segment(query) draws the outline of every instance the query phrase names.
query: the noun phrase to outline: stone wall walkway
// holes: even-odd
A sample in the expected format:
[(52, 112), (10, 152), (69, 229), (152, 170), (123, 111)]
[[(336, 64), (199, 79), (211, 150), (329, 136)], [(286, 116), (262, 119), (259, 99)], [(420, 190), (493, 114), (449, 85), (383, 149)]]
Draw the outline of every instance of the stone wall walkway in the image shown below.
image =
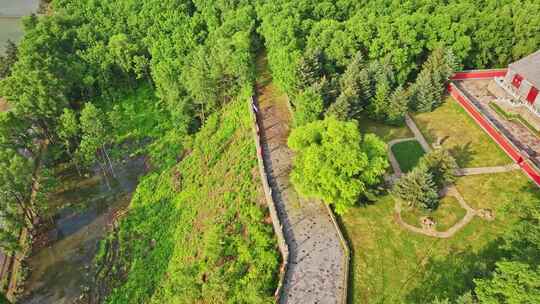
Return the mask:
[(332, 220), (327, 208), (322, 201), (303, 199), (297, 194), (289, 180), (289, 174), (292, 168), (292, 160), (293, 154), (287, 145), (287, 140), (291, 123), (291, 117), (286, 98), (273, 84), (266, 68), (264, 68), (264, 74), (257, 85), (257, 93), (256, 102), (261, 136), (264, 164), (273, 196), (283, 228), (285, 237), (289, 250), (289, 262), (287, 266), (280, 303), (292, 303), (313, 304), (317, 303), (340, 304), (346, 302), (347, 268), (346, 250), (342, 245), (340, 232)]

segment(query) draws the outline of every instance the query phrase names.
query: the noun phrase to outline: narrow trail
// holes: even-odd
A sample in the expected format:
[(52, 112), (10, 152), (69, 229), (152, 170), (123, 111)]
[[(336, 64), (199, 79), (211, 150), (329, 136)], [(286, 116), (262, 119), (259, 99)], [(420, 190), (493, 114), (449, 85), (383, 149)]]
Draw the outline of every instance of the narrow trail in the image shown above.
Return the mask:
[(257, 85), (257, 92), (255, 100), (258, 105), (258, 119), (260, 126), (264, 164), (283, 229), (285, 238), (289, 248), (289, 263), (286, 273), (280, 303), (300, 303), (304, 304), (327, 303), (345, 303), (346, 298), (347, 262), (345, 256), (345, 251), (340, 241), (340, 233), (333, 223), (327, 208), (321, 201), (304, 199), (298, 195), (289, 181), (289, 174), (292, 168), (292, 161), (293, 153), (287, 146), (287, 138), (290, 130), (291, 120), (291, 114), (288, 108), (286, 96), (277, 89), (273, 84), (267, 68), (265, 58), (259, 58), (258, 63), (259, 79)]
[[(466, 210), (466, 214), (461, 220), (445, 231), (438, 231), (434, 229), (429, 230), (417, 227), (405, 222), (401, 215), (401, 207), (400, 203), (396, 201), (395, 206), (395, 220), (399, 225), (408, 230), (416, 233), (439, 238), (450, 238), (469, 223), (475, 216), (479, 215), (479, 211), (469, 206), (456, 187), (452, 185), (443, 189), (442, 196), (454, 196), (462, 208)], [(387, 179), (392, 182), (399, 178), (403, 173), (396, 158), (391, 149), (393, 145), (404, 141), (417, 140), (420, 144), (426, 153), (432, 151), (431, 147), (421, 132), (412, 118), (407, 114), (405, 118), (406, 123), (409, 128), (414, 134), (414, 138), (404, 138), (392, 140), (388, 144), (388, 153), (389, 159), (395, 173)], [(515, 163), (505, 166), (470, 168), (458, 168), (455, 172), (456, 176), (461, 176), (481, 174), (487, 174), (505, 172), (520, 169)]]

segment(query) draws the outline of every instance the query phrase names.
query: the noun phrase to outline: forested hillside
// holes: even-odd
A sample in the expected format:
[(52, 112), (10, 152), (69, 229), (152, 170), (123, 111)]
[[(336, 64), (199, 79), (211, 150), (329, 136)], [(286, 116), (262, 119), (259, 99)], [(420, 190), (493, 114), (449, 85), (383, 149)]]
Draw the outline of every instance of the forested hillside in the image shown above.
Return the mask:
[(438, 76), (423, 75), (415, 79), (421, 70), (445, 69), (440, 55), (434, 55), (431, 63), (424, 65), (429, 55), (442, 49), (447, 53), (446, 63), (451, 69), (464, 68), (476, 69), (501, 67), (536, 50), (540, 44), (540, 22), (527, 17), (532, 12), (540, 12), (540, 4), (536, 1), (409, 1), (405, 3), (398, 1), (295, 1), (280, 0), (268, 2), (261, 1), (257, 6), (257, 14), (261, 21), (258, 31), (263, 36), (268, 53), (270, 67), (277, 82), (290, 95), (298, 125), (320, 118), (325, 115), (359, 119), (366, 116), (393, 124), (401, 122), (404, 114), (409, 109), (424, 111), (432, 109), (431, 100), (440, 100), (440, 79), (447, 77), (446, 72)]
[[(18, 250), (18, 229), (23, 226), (33, 230), (45, 219), (49, 207), (48, 196), (53, 189), (45, 187), (56, 167), (61, 164), (72, 165), (83, 176), (98, 171), (107, 186), (115, 182), (115, 169), (129, 154), (147, 155), (150, 172), (136, 192), (128, 216), (119, 224), (118, 233), (110, 236), (115, 240), (114, 252), (103, 249), (96, 262), (99, 270), (96, 282), (110, 282), (91, 292), (103, 301), (114, 303), (230, 302), (259, 303), (271, 302), (275, 291), (279, 261), (271, 225), (266, 222), (266, 205), (260, 197), (260, 181), (254, 169), (256, 164), (255, 151), (251, 136), (250, 117), (246, 103), (254, 79), (253, 64), (257, 42), (254, 36), (255, 12), (249, 2), (115, 1), (59, 1), (53, 1), (50, 15), (25, 18), (25, 37), (15, 51), (2, 60), (2, 77), (0, 95), (8, 100), (11, 111), (1, 114), (2, 163), (7, 172), (2, 175), (2, 194), (7, 197), (3, 214), (2, 247), (14, 251)], [(38, 200), (32, 200), (32, 189), (39, 191)], [(42, 187), (34, 187), (33, 180), (41, 182)], [(112, 252), (118, 258), (106, 260)], [(216, 114), (223, 107), (228, 109)]]
[[(129, 156), (142, 155), (147, 159), (148, 173), (135, 192), (130, 208), (116, 230), (102, 244), (97, 262), (96, 288), (90, 294), (108, 303), (272, 303), (277, 281), (279, 258), (260, 192), (254, 147), (250, 134), (247, 101), (255, 81), (254, 59), (265, 50), (273, 77), (291, 100), (296, 135), (290, 143), (306, 164), (295, 167), (296, 186), (333, 203), (339, 212), (380, 195), (379, 186), (387, 166), (383, 142), (377, 136), (360, 134), (365, 121), (375, 122), (383, 128), (402, 125), (406, 112), (430, 112), (442, 104), (446, 82), (456, 69), (501, 67), (540, 48), (540, 3), (534, 0), (378, 1), (303, 1), (115, 0), (53, 0), (47, 14), (24, 19), (25, 36), (18, 46), (10, 45), (8, 53), (0, 58), (0, 94), (8, 103), (8, 111), (0, 113), (0, 246), (11, 253), (20, 250), (19, 233), (23, 226), (33, 232), (53, 218), (49, 199), (57, 184), (54, 170), (60, 166), (74, 168), (81, 177), (98, 173), (109, 189), (116, 179), (115, 168)], [(487, 279), (478, 279), (478, 294), (496, 293)], [(501, 272), (493, 274), (493, 282), (505, 279), (505, 264), (501, 262)], [(307, 178), (310, 171), (320, 173), (322, 178)], [(355, 143), (343, 154), (343, 143)], [(311, 162), (308, 156), (316, 156), (320, 163)], [(331, 130), (348, 130), (338, 136)], [(320, 138), (333, 139), (322, 144)]]

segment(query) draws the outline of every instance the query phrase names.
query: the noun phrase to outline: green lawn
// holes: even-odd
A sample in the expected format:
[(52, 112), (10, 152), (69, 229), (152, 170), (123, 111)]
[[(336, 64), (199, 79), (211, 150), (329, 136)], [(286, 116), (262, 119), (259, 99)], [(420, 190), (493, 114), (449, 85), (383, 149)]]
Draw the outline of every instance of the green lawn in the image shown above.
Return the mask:
[(392, 152), (399, 164), (402, 171), (406, 173), (411, 171), (418, 163), (420, 159), (425, 153), (418, 141), (413, 140), (397, 143), (391, 147)]
[(394, 139), (414, 137), (412, 133), (404, 123), (402, 126), (392, 126), (379, 122), (374, 121), (366, 117), (359, 118), (359, 128), (361, 132), (366, 133), (373, 133), (380, 137), (383, 141), (388, 142)]
[[(497, 246), (497, 237), (511, 228), (518, 218), (519, 211), (515, 207), (532, 203), (536, 204), (540, 203), (540, 193), (523, 174), (519, 172), (502, 173), (495, 176), (485, 175), (461, 178), (458, 182), (460, 189), (464, 186), (469, 188), (463, 194), (466, 200), (495, 210), (495, 220), (491, 222), (476, 218), (453, 237), (449, 239), (438, 239), (412, 233), (403, 229), (395, 223), (393, 211), (394, 201), (390, 196), (383, 196), (374, 204), (353, 208), (341, 219), (344, 231), (349, 240), (352, 252), (350, 291), (351, 303), (427, 303), (436, 297), (454, 298), (472, 286), (472, 277), (489, 266), (500, 252)], [(481, 190), (477, 193), (471, 184), (480, 185)]]
[(458, 103), (449, 97), (444, 104), (432, 112), (426, 113), (415, 114), (413, 118), (430, 144), (440, 139), (444, 147), (448, 148), (451, 153), (456, 159), (460, 167), (478, 167), (504, 165), (509, 164), (511, 161), (492, 139), (488, 137), (485, 133), (473, 120)]
[(439, 207), (433, 211), (424, 210), (420, 208), (404, 208), (401, 213), (403, 220), (408, 223), (421, 228), (420, 218), (424, 216), (429, 216), (436, 222), (436, 230), (441, 231), (445, 231), (454, 225), (465, 216), (466, 210), (462, 208), (456, 198), (450, 196), (446, 196), (440, 200)]

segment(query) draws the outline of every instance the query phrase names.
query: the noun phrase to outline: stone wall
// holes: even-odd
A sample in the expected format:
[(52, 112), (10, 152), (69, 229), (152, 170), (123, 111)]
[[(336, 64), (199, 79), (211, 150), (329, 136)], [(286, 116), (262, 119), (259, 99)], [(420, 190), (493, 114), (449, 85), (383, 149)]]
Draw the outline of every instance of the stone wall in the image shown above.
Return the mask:
[(254, 103), (253, 97), (251, 97), (249, 101), (249, 110), (253, 124), (253, 134), (256, 145), (258, 164), (265, 197), (267, 203), (273, 226), (277, 239), (279, 248), (282, 258), (282, 263), (280, 270), (278, 286), (275, 292), (275, 296), (278, 303), (281, 295), (284, 279), (287, 268), (289, 257), (289, 252), (287, 243), (286, 243), (283, 231), (283, 227), (278, 216), (276, 205), (273, 199), (271, 187), (270, 187), (263, 160), (259, 125), (258, 123), (256, 114), (253, 107)]

